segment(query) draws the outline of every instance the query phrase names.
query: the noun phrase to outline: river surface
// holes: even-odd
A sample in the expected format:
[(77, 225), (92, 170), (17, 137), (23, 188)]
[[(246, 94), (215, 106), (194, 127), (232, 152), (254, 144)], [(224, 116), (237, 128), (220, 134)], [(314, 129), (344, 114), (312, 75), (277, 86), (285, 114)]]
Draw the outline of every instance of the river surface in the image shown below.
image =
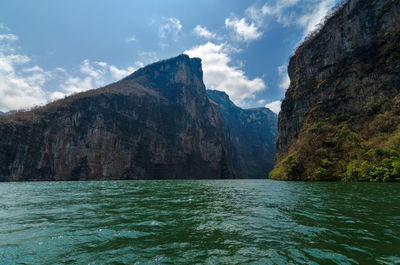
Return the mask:
[(0, 183), (0, 264), (400, 264), (400, 184), (374, 183), (327, 183), (281, 182), (266, 180), (176, 180), (168, 181), (48, 182)]

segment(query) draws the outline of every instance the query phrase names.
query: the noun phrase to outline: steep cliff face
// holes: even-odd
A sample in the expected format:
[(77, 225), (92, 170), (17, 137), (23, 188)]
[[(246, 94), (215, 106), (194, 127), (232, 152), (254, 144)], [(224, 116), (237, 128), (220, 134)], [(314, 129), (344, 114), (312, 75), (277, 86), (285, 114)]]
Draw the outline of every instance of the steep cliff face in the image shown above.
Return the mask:
[(150, 65), (137, 71), (123, 80), (102, 88), (81, 93), (28, 112), (16, 113), (0, 117), (0, 181), (37, 180), (70, 180), (115, 179), (180, 178), (232, 178), (239, 177), (239, 171), (235, 162), (236, 150), (229, 141), (220, 109), (208, 100), (202, 77), (201, 60), (196, 58), (192, 59), (184, 55)]
[(341, 180), (358, 181), (362, 180), (387, 181), (399, 180), (400, 166), (399, 162), (400, 86), (400, 2), (396, 0), (349, 0), (325, 23), (320, 31), (300, 46), (291, 59), (288, 68), (291, 83), (284, 100), (279, 118), (279, 135), (277, 145), (277, 160), (275, 169), (271, 174), (271, 178), (295, 180)]
[(222, 111), (224, 119), (227, 125), (230, 139), (237, 151), (238, 155), (237, 162), (240, 169), (240, 175), (256, 177), (262, 178), (267, 176), (268, 173), (273, 167), (275, 155), (275, 144), (278, 132), (277, 127), (277, 115), (266, 108), (244, 109), (239, 108), (231, 101), (226, 93), (214, 90), (207, 90), (208, 97), (220, 107)]

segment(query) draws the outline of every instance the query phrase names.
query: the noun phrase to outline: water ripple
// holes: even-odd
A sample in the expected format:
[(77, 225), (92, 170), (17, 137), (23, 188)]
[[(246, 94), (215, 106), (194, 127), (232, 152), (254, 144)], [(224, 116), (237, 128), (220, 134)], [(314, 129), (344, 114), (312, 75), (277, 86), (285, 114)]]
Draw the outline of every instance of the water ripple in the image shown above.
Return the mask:
[(0, 183), (0, 264), (186, 264), (400, 264), (400, 214), (400, 184), (360, 183), (293, 183), (258, 180), (187, 180), (181, 181), (42, 182), (32, 183)]

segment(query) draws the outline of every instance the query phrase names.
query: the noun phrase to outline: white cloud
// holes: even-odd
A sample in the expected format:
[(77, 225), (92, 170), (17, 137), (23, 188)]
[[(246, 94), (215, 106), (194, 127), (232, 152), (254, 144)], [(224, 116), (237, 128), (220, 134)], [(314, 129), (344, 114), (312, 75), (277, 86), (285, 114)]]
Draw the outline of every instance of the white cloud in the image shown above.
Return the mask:
[(322, 22), (322, 20), (335, 5), (335, 0), (322, 0), (319, 4), (315, 6), (311, 12), (300, 17), (297, 22), (300, 25), (304, 28), (303, 37), (304, 38), (305, 37), (317, 28), (318, 24)]
[[(55, 100), (66, 96), (75, 93), (86, 91), (92, 89), (98, 88), (105, 85), (109, 82), (117, 81), (125, 77), (130, 74), (136, 70), (136, 68), (130, 66), (125, 69), (120, 69), (113, 65), (109, 65), (108, 63), (104, 62), (100, 62), (96, 61), (92, 63), (89, 59), (85, 59), (82, 63), (80, 67), (80, 76), (72, 76), (67, 73), (64, 69), (60, 68), (56, 68), (57, 71), (65, 73), (67, 76), (66, 80), (60, 86), (60, 90), (51, 93), (50, 98), (51, 100)], [(135, 64), (142, 67), (142, 63), (138, 61)]]
[(10, 31), (10, 27), (9, 29), (4, 23), (0, 23), (0, 30)]
[(107, 67), (108, 64), (105, 62), (99, 62), (97, 61), (94, 63), (104, 68)]
[(58, 91), (54, 91), (56, 92), (51, 93), (50, 98), (51, 101), (55, 101), (56, 100), (61, 99), (68, 95), (69, 94)]
[(256, 102), (261, 105), (262, 105), (266, 103), (268, 101), (264, 99), (261, 99)]
[(293, 13), (286, 11), (301, 1), (299, 0), (276, 0), (275, 3), (270, 4), (270, 2), (264, 4), (261, 8), (258, 4), (253, 5), (246, 9), (246, 15), (259, 26), (263, 24), (266, 17), (270, 17), (275, 19), (279, 23), (284, 24), (282, 25), (287, 26), (294, 23), (292, 22)]
[(286, 73), (288, 72), (286, 72), (279, 85), (280, 88), (284, 90), (288, 89), (288, 88), (290, 84), (290, 79), (288, 74)]
[[(144, 63), (140, 61), (136, 61), (136, 63), (135, 63), (138, 68), (141, 68), (145, 66), (145, 64)], [(156, 61), (158, 60), (155, 60), (152, 62)]]
[[(136, 67), (130, 66), (125, 69), (120, 69), (115, 66), (102, 61), (96, 61), (92, 62), (86, 58), (79, 67), (79, 72), (74, 75), (69, 74), (65, 68), (57, 67), (51, 71), (46, 71), (38, 65), (32, 65), (31, 60), (28, 56), (16, 53), (15, 42), (18, 41), (18, 36), (11, 34), (0, 34), (0, 111), (5, 111), (24, 108), (24, 109), (47, 103), (49, 99), (52, 100), (58, 99), (68, 95), (100, 87), (106, 84), (120, 79), (135, 71)], [(56, 79), (61, 83), (58, 91), (51, 92), (44, 89), (46, 82), (53, 78)], [(143, 63), (138, 61), (133, 64), (137, 67), (142, 67)]]
[(209, 31), (208, 31), (206, 27), (202, 27), (201, 25), (197, 25), (194, 29), (193, 32), (195, 35), (206, 38), (207, 39), (211, 39), (216, 38), (216, 34)]
[(278, 17), (281, 17), (283, 15), (283, 11), (286, 9), (291, 7), (297, 4), (300, 0), (280, 0), (275, 2), (275, 5), (271, 6), (273, 5), (264, 4), (261, 9), (262, 14), (265, 15), (278, 15)]
[(30, 60), (28, 56), (15, 53), (14, 42), (18, 40), (17, 36), (13, 34), (0, 34), (0, 110), (3, 111), (14, 109), (28, 108), (37, 105), (45, 104), (45, 93), (41, 87), (48, 79), (50, 75), (37, 66), (29, 67)]
[[(88, 59), (84, 59), (83, 63), (80, 68), (80, 72), (83, 74), (87, 75), (92, 78), (92, 79), (95, 83), (99, 84), (103, 83), (103, 78), (105, 74), (105, 70), (103, 69), (104, 67), (95, 62), (95, 63), (93, 66)], [(101, 66), (96, 68), (98, 69), (95, 69), (96, 66)]]
[(215, 44), (211, 42), (207, 42), (206, 44), (194, 47), (191, 49), (184, 52), (191, 57), (198, 57), (202, 59), (204, 77), (204, 81), (207, 88), (216, 90), (225, 91), (236, 104), (242, 105), (246, 99), (254, 99), (256, 93), (264, 90), (266, 86), (261, 78), (250, 79), (246, 76), (244, 71), (239, 68), (230, 65), (231, 61), (230, 54), (233, 50), (225, 44)]
[(16, 35), (12, 34), (0, 34), (0, 41), (17, 41), (18, 39), (18, 37)]
[(277, 114), (279, 114), (279, 113), (281, 109), (281, 101), (276, 101), (269, 103), (264, 106), (269, 109), (273, 112)]
[(280, 79), (281, 79), (279, 84), (279, 88), (285, 90), (289, 87), (290, 83), (290, 79), (287, 70), (287, 65), (282, 65), (277, 68)]
[(267, 3), (260, 7), (256, 4), (249, 7), (246, 11), (247, 16), (259, 26), (264, 23), (265, 18), (268, 17), (272, 18), (277, 22), (284, 26), (297, 25), (303, 28), (303, 38), (316, 29), (316, 27), (321, 21), (335, 5), (336, 0), (322, 0), (318, 1), (310, 0), (275, 0)]
[(133, 35), (125, 40), (127, 41), (125, 42), (132, 42), (137, 41), (134, 35)]
[(61, 87), (66, 93), (66, 94), (77, 93), (89, 90), (95, 88), (95, 84), (99, 85), (100, 87), (103, 83), (99, 80), (93, 80), (93, 78), (89, 76), (85, 76), (87, 77), (69, 77)]
[(162, 48), (168, 47), (170, 45), (170, 41), (172, 41), (177, 42), (178, 40), (179, 33), (181, 32), (182, 28), (182, 26), (180, 20), (174, 17), (170, 17), (168, 18), (163, 18), (163, 23), (159, 28), (159, 36), (161, 40), (159, 41), (158, 45)]
[(56, 67), (55, 70), (61, 72), (65, 73), (66, 71), (64, 68), (60, 67)]
[(262, 36), (262, 32), (260, 32), (257, 26), (252, 22), (253, 23), (248, 23), (245, 18), (240, 19), (234, 18), (232, 20), (228, 18), (225, 19), (225, 24), (226, 28), (233, 30), (235, 32), (237, 39), (245, 41), (250, 41), (258, 39)]
[[(155, 62), (159, 60), (156, 53), (155, 52), (143, 51), (145, 52), (140, 52), (139, 55), (141, 62), (143, 62), (146, 64)], [(139, 64), (139, 67), (142, 67), (144, 66), (143, 63), (142, 64), (141, 66)]]
[(118, 69), (116, 66), (112, 65), (109, 68), (110, 74), (111, 72), (112, 77), (118, 80), (123, 78), (127, 76), (135, 71), (135, 68), (131, 67), (129, 67), (126, 69)]
[(264, 16), (261, 11), (260, 9), (253, 5), (246, 9), (245, 14), (246, 12), (247, 18), (248, 16), (250, 20), (255, 22), (258, 25), (256, 26), (261, 26), (263, 22)]
[(164, 18), (164, 24), (160, 26), (159, 30), (159, 34), (160, 38), (166, 38), (170, 36), (171, 35), (176, 35), (182, 30), (182, 26), (180, 20), (176, 18), (172, 17), (168, 18)]
[(40, 67), (36, 65), (35, 66), (28, 68), (27, 68), (22, 71), (27, 72), (40, 72), (44, 73), (45, 71)]

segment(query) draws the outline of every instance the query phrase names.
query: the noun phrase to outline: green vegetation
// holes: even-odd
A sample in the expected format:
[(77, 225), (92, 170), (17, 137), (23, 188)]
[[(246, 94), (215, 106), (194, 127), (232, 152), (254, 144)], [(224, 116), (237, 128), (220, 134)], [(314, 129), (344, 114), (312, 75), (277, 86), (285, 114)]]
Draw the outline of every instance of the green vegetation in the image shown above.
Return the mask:
[(335, 181), (340, 180), (350, 182), (358, 181), (371, 182), (394, 182), (400, 181), (400, 118), (397, 114), (398, 108), (394, 103), (389, 109), (387, 104), (380, 101), (380, 107), (373, 103), (367, 104), (365, 108), (366, 112), (359, 120), (337, 123), (335, 117), (315, 122), (309, 122), (302, 131), (296, 142), (292, 145), (287, 156), (279, 158), (274, 170), (270, 172), (269, 178), (284, 180), (312, 180)]
[(348, 181), (358, 181), (387, 182), (400, 181), (400, 153), (398, 150), (388, 149), (373, 149), (368, 150), (361, 159), (357, 159), (350, 162), (347, 166), (345, 174), (343, 180)]
[(271, 178), (278, 179), (282, 179), (301, 180), (304, 178), (305, 168), (304, 170), (303, 162), (300, 157), (296, 154), (293, 154), (288, 156), (281, 162), (281, 166), (276, 168), (269, 173), (269, 177)]
[[(311, 33), (299, 47), (291, 58), (288, 68), (291, 82), (283, 101), (280, 116), (280, 132), (275, 169), (269, 174), (270, 178), (285, 180), (364, 181), (379, 182), (400, 181), (399, 169), (400, 157), (400, 116), (399, 73), (398, 64), (400, 56), (399, 41), (399, 23), (384, 23), (379, 17), (392, 17), (393, 1), (385, 1), (385, 7), (380, 8), (375, 1), (359, 1), (356, 8), (347, 8), (349, 1), (344, 1), (328, 18)], [(374, 30), (366, 33), (353, 23), (353, 18), (366, 23), (374, 24)], [(372, 9), (380, 15), (372, 17), (367, 16)], [(358, 43), (355, 36), (366, 40)]]

